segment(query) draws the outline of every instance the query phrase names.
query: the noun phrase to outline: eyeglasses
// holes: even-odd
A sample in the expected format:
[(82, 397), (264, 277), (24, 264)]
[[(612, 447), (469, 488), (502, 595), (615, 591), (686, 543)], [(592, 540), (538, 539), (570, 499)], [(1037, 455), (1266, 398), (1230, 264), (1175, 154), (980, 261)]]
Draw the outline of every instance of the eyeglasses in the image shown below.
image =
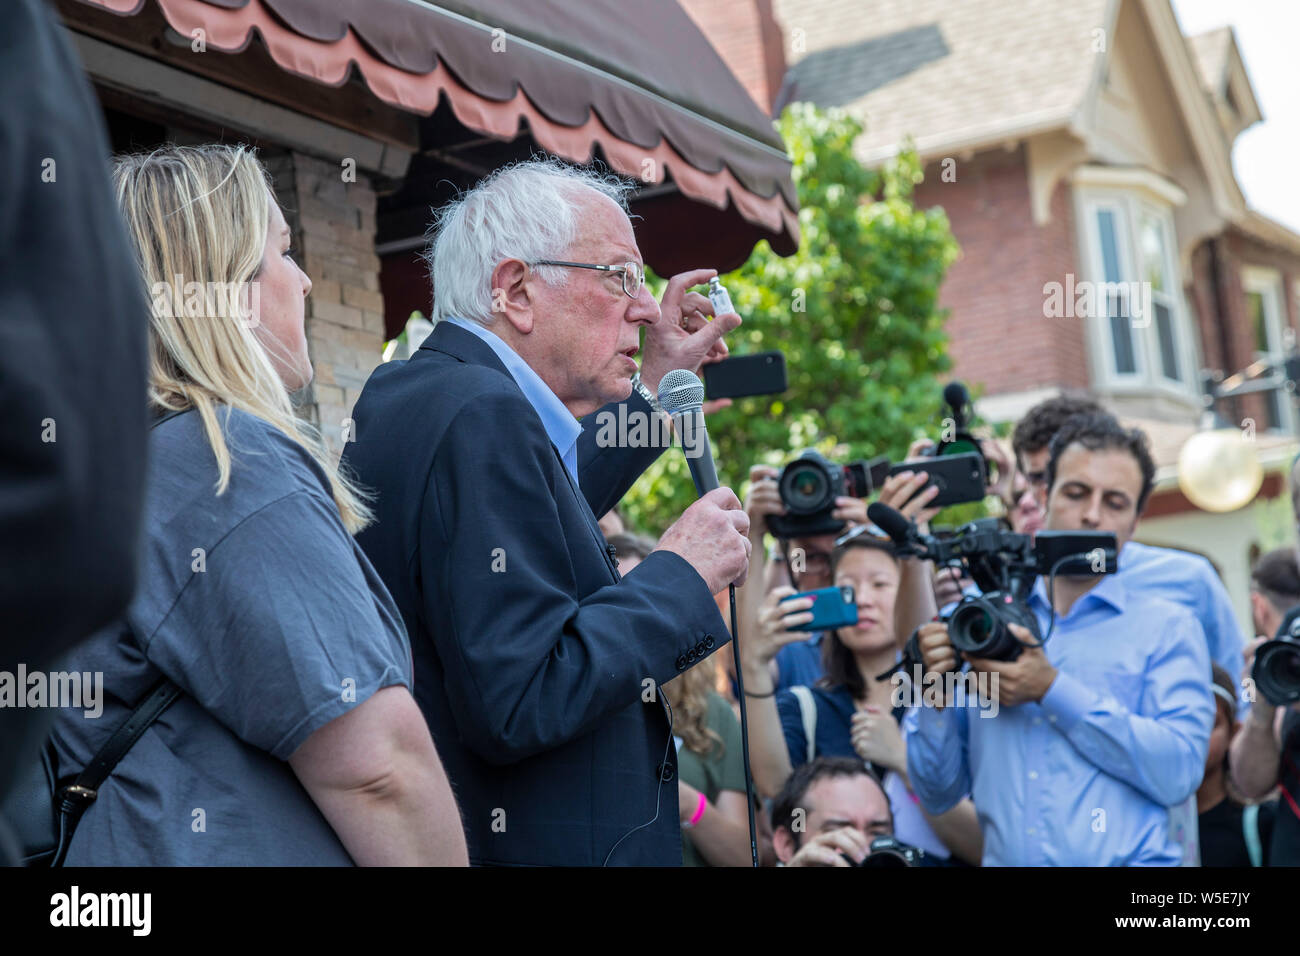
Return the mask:
[(865, 535), (867, 539), (878, 545), (892, 549), (893, 542), (878, 526), (869, 523), (853, 527), (834, 542), (835, 549), (840, 550), (853, 541)]
[(590, 269), (621, 274), (623, 292), (633, 299), (637, 298), (644, 283), (645, 274), (644, 269), (631, 260), (620, 265), (607, 265), (582, 263), (554, 260), (539, 260), (528, 264), (533, 266), (544, 265)]

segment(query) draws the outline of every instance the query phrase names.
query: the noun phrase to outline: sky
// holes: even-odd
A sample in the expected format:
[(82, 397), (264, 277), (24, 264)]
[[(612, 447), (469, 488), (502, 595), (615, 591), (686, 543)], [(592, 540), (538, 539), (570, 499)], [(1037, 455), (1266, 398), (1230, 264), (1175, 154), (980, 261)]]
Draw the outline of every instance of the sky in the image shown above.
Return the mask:
[(1238, 46), (1264, 119), (1237, 137), (1232, 156), (1236, 176), (1249, 206), (1300, 233), (1300, 89), (1300, 54), (1295, 45), (1300, 36), (1300, 0), (1171, 0), (1184, 34), (1192, 35), (1226, 25), (1234, 27)]

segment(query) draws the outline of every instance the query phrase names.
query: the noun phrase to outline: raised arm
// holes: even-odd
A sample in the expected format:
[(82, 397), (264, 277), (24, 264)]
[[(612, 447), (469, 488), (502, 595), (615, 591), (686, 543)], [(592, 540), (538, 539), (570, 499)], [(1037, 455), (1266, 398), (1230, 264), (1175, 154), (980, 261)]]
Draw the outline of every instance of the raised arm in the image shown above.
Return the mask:
[[(599, 721), (639, 700), (647, 679), (662, 684), (729, 639), (710, 590), (742, 575), (746, 559), (739, 502), (724, 488), (694, 504), (663, 537), (660, 547), (626, 577), (580, 599), (569, 539), (579, 536), (575, 548), (604, 549), (595, 526), (563, 521), (556, 500), (569, 493), (553, 447), (540, 429), (530, 428), (530, 408), (520, 394), (502, 390), (467, 401), (445, 433), (435, 454), (421, 516), (419, 549), (423, 610), (446, 673), (445, 688), (465, 743), (490, 763), (506, 764), (552, 749), (591, 730)], [(674, 548), (695, 554), (700, 571)]]

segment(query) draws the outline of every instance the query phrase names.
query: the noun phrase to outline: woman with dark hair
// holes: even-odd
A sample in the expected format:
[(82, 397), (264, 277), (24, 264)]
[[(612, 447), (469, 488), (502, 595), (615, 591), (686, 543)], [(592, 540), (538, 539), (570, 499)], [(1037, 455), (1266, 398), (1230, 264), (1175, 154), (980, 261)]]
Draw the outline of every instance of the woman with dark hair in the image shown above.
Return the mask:
[(822, 645), (825, 677), (812, 687), (796, 687), (774, 693), (768, 663), (783, 644), (803, 638), (803, 632), (789, 630), (811, 620), (811, 599), (781, 600), (797, 592), (779, 587), (768, 594), (759, 613), (754, 635), (742, 658), (751, 737), (751, 763), (757, 785), (765, 796), (774, 796), (795, 767), (821, 756), (859, 756), (883, 779), (895, 817), (895, 836), (920, 847), (936, 861), (953, 857), (978, 864), (982, 842), (973, 806), (968, 798), (938, 818), (925, 814), (908, 787), (905, 745), (899, 724), (904, 709), (894, 703), (894, 682), (875, 679), (894, 668), (898, 658), (894, 627), (894, 611), (901, 571), (892, 543), (872, 526), (859, 526), (838, 540), (832, 558), (835, 587), (853, 587), (858, 611), (858, 623), (829, 632)]

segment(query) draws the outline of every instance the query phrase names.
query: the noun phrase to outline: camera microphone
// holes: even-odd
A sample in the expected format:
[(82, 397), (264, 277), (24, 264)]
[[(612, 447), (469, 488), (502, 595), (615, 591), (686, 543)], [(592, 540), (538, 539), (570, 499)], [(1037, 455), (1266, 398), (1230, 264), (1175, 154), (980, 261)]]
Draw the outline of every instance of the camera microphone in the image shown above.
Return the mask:
[(963, 383), (959, 381), (950, 382), (944, 389), (943, 394), (944, 402), (951, 408), (957, 431), (964, 431), (966, 426), (966, 411), (970, 404), (969, 394)]
[(906, 547), (914, 543), (916, 534), (914, 526), (911, 521), (895, 509), (880, 502), (875, 502), (867, 507), (867, 517), (883, 531), (887, 534), (894, 544), (900, 547)]
[(661, 406), (672, 418), (686, 457), (697, 492), (701, 496), (717, 488), (719, 484), (713, 460), (702, 407), (704, 388), (699, 378), (689, 370), (677, 369), (666, 373), (661, 380), (657, 397)]

